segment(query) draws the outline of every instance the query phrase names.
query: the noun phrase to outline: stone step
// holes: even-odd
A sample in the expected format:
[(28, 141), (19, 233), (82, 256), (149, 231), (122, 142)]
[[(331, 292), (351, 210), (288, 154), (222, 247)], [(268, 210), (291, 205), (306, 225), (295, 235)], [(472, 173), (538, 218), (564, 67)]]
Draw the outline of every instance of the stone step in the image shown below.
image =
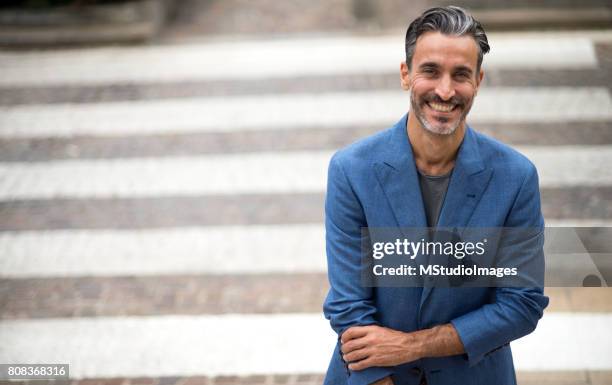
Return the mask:
[(11, 47), (86, 44), (141, 42), (147, 41), (158, 35), (165, 21), (168, 11), (167, 5), (172, 3), (163, 0), (136, 0), (106, 4), (83, 4), (76, 6), (60, 6), (48, 8), (34, 7), (10, 8), (5, 6), (0, 9), (0, 46)]
[[(290, 274), (272, 273), (247, 274), (195, 275), (172, 275), (96, 277), (92, 276), (6, 279), (0, 279), (0, 292), (3, 298), (0, 314), (0, 319), (24, 319), (167, 315), (244, 314), (320, 313), (329, 286), (325, 272), (307, 273), (294, 272)], [(544, 292), (551, 300), (545, 312), (600, 313), (612, 313), (612, 288), (547, 287)]]

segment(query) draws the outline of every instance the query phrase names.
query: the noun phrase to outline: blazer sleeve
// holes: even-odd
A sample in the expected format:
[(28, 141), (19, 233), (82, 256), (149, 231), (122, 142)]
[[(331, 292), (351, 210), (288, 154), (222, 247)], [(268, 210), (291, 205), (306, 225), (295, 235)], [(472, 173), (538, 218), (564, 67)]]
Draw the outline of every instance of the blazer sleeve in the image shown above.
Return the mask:
[[(530, 168), (516, 197), (511, 210), (506, 220), (505, 227), (518, 227), (529, 228), (529, 236), (521, 240), (521, 245), (511, 244), (499, 246), (498, 252), (504, 253), (503, 247), (526, 251), (519, 253), (505, 253), (513, 258), (511, 262), (514, 266), (537, 266), (532, 275), (532, 284), (525, 287), (500, 287), (496, 289), (494, 301), (474, 311), (461, 316), (451, 321), (456, 329), (465, 348), (470, 366), (477, 364), (487, 354), (511, 342), (532, 332), (536, 327), (548, 303), (548, 299), (543, 293), (544, 271), (544, 255), (543, 251), (544, 235), (544, 223), (541, 211), (537, 172), (531, 163)], [(503, 262), (509, 266), (510, 261)]]
[[(328, 171), (328, 179), (325, 208), (326, 248), (330, 289), (323, 307), (325, 316), (330, 322), (339, 339), (343, 332), (352, 326), (360, 326), (378, 324), (375, 315), (377, 310), (373, 301), (373, 288), (361, 285), (361, 228), (367, 226), (363, 209), (342, 167), (337, 155), (331, 159)], [(358, 371), (353, 371), (349, 370), (348, 385), (363, 385), (370, 384), (393, 373), (390, 367), (373, 367)]]

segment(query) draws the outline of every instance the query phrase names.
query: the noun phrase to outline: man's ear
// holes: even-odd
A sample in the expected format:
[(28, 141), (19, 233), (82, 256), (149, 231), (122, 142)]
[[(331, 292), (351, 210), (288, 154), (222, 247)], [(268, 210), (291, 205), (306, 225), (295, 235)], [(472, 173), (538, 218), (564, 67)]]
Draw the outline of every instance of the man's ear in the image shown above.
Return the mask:
[(479, 73), (477, 76), (476, 88), (476, 92), (478, 92), (480, 85), (484, 77), (484, 71), (481, 67)]
[(410, 73), (408, 69), (408, 67), (405, 61), (402, 61), (400, 65), (400, 80), (401, 88), (406, 91), (410, 89)]

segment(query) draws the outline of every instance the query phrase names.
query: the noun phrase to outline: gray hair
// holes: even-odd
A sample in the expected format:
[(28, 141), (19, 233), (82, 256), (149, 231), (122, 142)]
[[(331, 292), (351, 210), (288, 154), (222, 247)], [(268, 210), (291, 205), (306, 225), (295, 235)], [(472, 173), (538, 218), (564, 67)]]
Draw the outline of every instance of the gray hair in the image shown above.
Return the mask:
[(475, 19), (464, 9), (456, 6), (448, 6), (446, 7), (436, 7), (428, 9), (419, 17), (412, 22), (408, 28), (405, 40), (406, 62), (409, 69), (411, 69), (411, 62), (414, 55), (417, 39), (425, 32), (436, 31), (446, 35), (463, 36), (467, 35), (472, 36), (478, 45), (479, 49), (477, 65), (477, 72), (479, 71), (482, 63), (484, 54), (488, 53), (490, 49), (485, 31), (480, 23)]

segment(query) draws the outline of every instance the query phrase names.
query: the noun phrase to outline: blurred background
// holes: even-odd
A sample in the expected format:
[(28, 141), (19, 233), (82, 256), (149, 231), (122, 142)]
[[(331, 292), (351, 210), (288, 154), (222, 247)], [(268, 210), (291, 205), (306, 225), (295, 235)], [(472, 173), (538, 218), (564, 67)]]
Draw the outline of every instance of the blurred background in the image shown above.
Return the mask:
[[(0, 10), (0, 363), (70, 363), (71, 380), (52, 382), (93, 385), (320, 384), (336, 339), (320, 311), (328, 287), (324, 249), (323, 208), (327, 163), (334, 150), (395, 123), (408, 109), (409, 95), (400, 90), (398, 73), (407, 25), (427, 7), (446, 3), (429, 0), (402, 1), (332, 0), (196, 0), (168, 1), (4, 0)], [(467, 121), (475, 128), (514, 146), (534, 161), (539, 170), (544, 214), (549, 226), (611, 226), (612, 206), (612, 5), (607, 0), (461, 0), (453, 3), (470, 9), (487, 30), (492, 50), (484, 59), (485, 82)], [(612, 384), (612, 292), (607, 288), (547, 288), (551, 303), (536, 332), (512, 344), (520, 384)]]

